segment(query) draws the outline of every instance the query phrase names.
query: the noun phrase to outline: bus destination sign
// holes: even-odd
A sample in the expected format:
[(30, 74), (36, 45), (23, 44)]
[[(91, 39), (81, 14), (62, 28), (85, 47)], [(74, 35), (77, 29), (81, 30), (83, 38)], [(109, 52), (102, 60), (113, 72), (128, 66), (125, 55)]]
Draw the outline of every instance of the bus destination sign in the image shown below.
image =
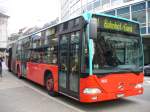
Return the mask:
[(112, 21), (105, 18), (104, 21), (104, 28), (109, 29), (110, 29), (114, 30), (112, 29), (126, 32), (131, 32), (129, 33), (133, 32), (133, 28), (131, 24), (123, 23), (119, 21)]
[(123, 32), (131, 33), (135, 34), (139, 34), (138, 24), (136, 23), (134, 23), (126, 21), (119, 19), (105, 17), (101, 16), (97, 16), (96, 18), (97, 18), (98, 27), (99, 27), (104, 29), (115, 30)]

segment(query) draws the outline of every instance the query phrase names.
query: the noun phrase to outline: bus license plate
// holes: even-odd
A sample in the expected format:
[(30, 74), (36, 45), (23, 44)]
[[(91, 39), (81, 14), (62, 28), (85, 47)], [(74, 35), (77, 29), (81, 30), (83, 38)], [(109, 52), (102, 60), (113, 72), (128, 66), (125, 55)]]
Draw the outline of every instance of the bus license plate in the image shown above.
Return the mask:
[(124, 96), (124, 94), (117, 94), (117, 98), (125, 97)]

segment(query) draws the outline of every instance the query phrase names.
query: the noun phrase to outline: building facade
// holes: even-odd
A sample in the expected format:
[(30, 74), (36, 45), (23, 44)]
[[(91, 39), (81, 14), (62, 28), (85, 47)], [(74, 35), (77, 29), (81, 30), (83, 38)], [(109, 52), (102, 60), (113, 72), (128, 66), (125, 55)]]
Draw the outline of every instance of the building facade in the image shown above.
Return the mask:
[(100, 12), (108, 14), (122, 17), (137, 21), (140, 23), (141, 34), (143, 38), (144, 52), (144, 58), (145, 64), (150, 64), (150, 0), (61, 0), (61, 21), (72, 18), (81, 14), (84, 12), (89, 11), (96, 12)]
[(0, 54), (1, 56), (6, 48), (7, 42), (7, 35), (8, 37), (7, 32), (7, 28), (8, 20), (8, 16), (2, 13), (0, 13)]

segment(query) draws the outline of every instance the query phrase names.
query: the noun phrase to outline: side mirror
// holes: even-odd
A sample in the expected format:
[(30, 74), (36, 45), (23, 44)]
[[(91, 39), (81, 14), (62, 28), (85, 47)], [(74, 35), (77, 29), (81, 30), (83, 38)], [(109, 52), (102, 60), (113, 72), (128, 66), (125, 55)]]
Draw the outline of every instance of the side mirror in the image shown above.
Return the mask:
[(97, 20), (94, 18), (93, 17), (90, 21), (89, 26), (89, 36), (91, 39), (96, 38), (97, 38)]

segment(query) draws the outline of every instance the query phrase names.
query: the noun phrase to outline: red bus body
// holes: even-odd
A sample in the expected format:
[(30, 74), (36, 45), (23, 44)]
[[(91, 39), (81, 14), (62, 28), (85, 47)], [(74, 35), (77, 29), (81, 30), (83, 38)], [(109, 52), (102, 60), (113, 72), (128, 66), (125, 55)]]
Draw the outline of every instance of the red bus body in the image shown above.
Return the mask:
[(26, 78), (35, 82), (43, 86), (45, 86), (44, 80), (44, 76), (46, 71), (51, 71), (51, 73), (55, 75), (53, 75), (54, 81), (54, 89), (57, 93), (58, 91), (58, 67), (54, 65), (42, 64), (32, 63), (28, 62), (30, 63), (27, 63), (27, 70), (28, 68), (27, 72), (27, 76)]
[[(104, 76), (99, 76), (99, 77), (95, 75), (89, 76), (86, 78), (80, 78), (80, 96), (79, 101), (81, 102), (88, 103), (102, 101), (117, 99), (123, 97), (133, 96), (143, 94), (143, 88), (135, 88), (136, 84), (142, 84), (143, 82), (144, 77), (143, 73), (136, 74), (132, 73), (124, 73), (122, 74), (111, 74)], [(40, 64), (30, 63), (30, 61), (27, 65), (27, 76), (26, 78), (30, 80), (43, 86), (45, 86), (44, 81), (44, 75), (47, 70), (52, 72), (54, 79), (54, 89), (56, 92), (60, 92), (58, 90), (58, 66), (44, 64)], [(99, 94), (84, 94), (83, 91), (86, 88), (98, 88), (103, 91)], [(20, 67), (20, 64), (17, 60), (15, 65)], [(20, 71), (18, 71), (19, 73), (17, 74), (21, 75), (20, 72)], [(122, 96), (119, 96), (120, 95)]]

